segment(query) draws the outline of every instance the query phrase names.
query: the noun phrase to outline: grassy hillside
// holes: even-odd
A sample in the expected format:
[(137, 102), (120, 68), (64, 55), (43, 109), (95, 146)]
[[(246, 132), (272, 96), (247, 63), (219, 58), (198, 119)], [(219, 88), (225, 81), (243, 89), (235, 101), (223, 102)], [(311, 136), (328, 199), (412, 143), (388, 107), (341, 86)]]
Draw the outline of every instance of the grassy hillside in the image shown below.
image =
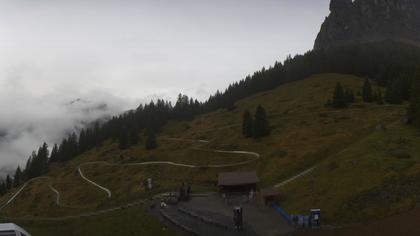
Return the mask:
[(41, 221), (13, 221), (16, 223), (24, 226), (26, 230), (35, 236), (54, 236), (58, 235), (62, 236), (85, 235), (94, 235), (109, 236), (122, 235), (126, 236), (151, 235), (182, 235), (182, 233), (168, 229), (164, 226), (156, 219), (150, 217), (143, 207), (137, 207), (131, 209), (101, 216), (96, 216), (92, 217), (55, 222)]
[(322, 209), (327, 220), (334, 222), (341, 222), (358, 221), (391, 215), (413, 208), (418, 201), (420, 178), (420, 150), (418, 144), (420, 140), (418, 132), (397, 121), (388, 125), (385, 130), (374, 132), (326, 159), (311, 173), (297, 181), (286, 186), (283, 190), (286, 194), (283, 204), (292, 212), (299, 212), (313, 207)]
[[(194, 191), (213, 191), (218, 172), (236, 170), (257, 170), (261, 180), (261, 186), (271, 186), (313, 166), (318, 166), (312, 173), (281, 188), (284, 196), (280, 201), (289, 211), (304, 213), (310, 208), (323, 208), (327, 221), (335, 222), (342, 218), (351, 221), (375, 215), (384, 215), (407, 209), (414, 204), (413, 194), (393, 203), (389, 210), (387, 205), (360, 206), (365, 198), (374, 195), (375, 189), (385, 185), (389, 178), (407, 173), (413, 176), (420, 172), (417, 132), (401, 123), (405, 110), (404, 106), (377, 105), (360, 103), (360, 96), (350, 109), (333, 110), (323, 105), (331, 97), (337, 81), (356, 92), (362, 89), (363, 79), (352, 75), (324, 74), (313, 76), (307, 79), (283, 85), (271, 91), (260, 93), (237, 102), (233, 111), (222, 110), (199, 116), (191, 121), (174, 121), (167, 124), (158, 138), (159, 147), (152, 151), (145, 151), (143, 137), (139, 145), (123, 151), (119, 150), (117, 144), (109, 142), (101, 147), (88, 152), (67, 163), (58, 163), (51, 166), (48, 176), (52, 177), (52, 186), (61, 193), (61, 202), (68, 207), (58, 207), (55, 203), (55, 194), (49, 189), (47, 180), (40, 180), (31, 184), (4, 212), (7, 216), (22, 217), (45, 217), (69, 215), (109, 208), (141, 199), (165, 190), (176, 189), (183, 181), (192, 183)], [(112, 198), (108, 199), (105, 192), (84, 181), (76, 172), (78, 165), (86, 162), (103, 161), (121, 164), (148, 161), (171, 161), (189, 164), (222, 164), (248, 160), (249, 156), (216, 153), (212, 149), (225, 150), (244, 150), (261, 153), (261, 159), (248, 165), (218, 169), (203, 168), (195, 169), (167, 166), (109, 166), (96, 164), (82, 167), (87, 177), (112, 190)], [(262, 104), (267, 112), (272, 130), (271, 136), (258, 140), (243, 138), (241, 132), (242, 115), (246, 108), (253, 112), (258, 104)], [(102, 216), (107, 227), (94, 227), (101, 232), (112, 231), (122, 221), (116, 221), (115, 227), (105, 222), (130, 216), (136, 212), (138, 221), (143, 218), (155, 222), (141, 209), (127, 210)], [(54, 232), (54, 224), (31, 222), (21, 222), (33, 229), (34, 235), (48, 235), (41, 230)], [(149, 193), (140, 185), (149, 176), (155, 180), (156, 189)], [(166, 138), (209, 139), (208, 145), (192, 141), (174, 141)], [(64, 221), (60, 227), (68, 227), (81, 223), (87, 227), (89, 221)], [(381, 123), (385, 125), (386, 129), (377, 131), (376, 126)], [(160, 230), (160, 225), (153, 223), (150, 230)], [(3, 203), (10, 197), (10, 193), (0, 199)], [(363, 211), (349, 211), (358, 205)], [(124, 227), (129, 227), (131, 221), (124, 221)], [(79, 235), (86, 235), (88, 231), (79, 231)]]

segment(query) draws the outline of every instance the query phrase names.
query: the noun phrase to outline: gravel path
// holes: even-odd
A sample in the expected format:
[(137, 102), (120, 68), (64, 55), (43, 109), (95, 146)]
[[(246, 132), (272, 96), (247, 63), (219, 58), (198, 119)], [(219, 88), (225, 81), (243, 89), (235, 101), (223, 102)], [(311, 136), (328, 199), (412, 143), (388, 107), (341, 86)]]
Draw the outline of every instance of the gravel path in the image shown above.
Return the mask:
[[(84, 163), (79, 165), (77, 169), (79, 174), (84, 180), (107, 193), (108, 198), (112, 198), (112, 192), (107, 188), (89, 179), (83, 174), (82, 170), (82, 166), (91, 165), (96, 165), (119, 166), (136, 166), (159, 165), (167, 165), (188, 168), (222, 168), (240, 166), (245, 165), (258, 160), (260, 158), (260, 154), (255, 152), (241, 151), (212, 150), (205, 150), (207, 151), (211, 151), (215, 153), (223, 153), (239, 155), (246, 155), (251, 156), (251, 159), (249, 160), (229, 164), (209, 165), (194, 165), (190, 164), (173, 162), (169, 161), (155, 161), (135, 163), (131, 163), (119, 164), (101, 161), (102, 162), (90, 162)], [(175, 141), (195, 142), (202, 143), (209, 143), (209, 141), (205, 140), (182, 139), (180, 138), (165, 138), (166, 140)]]
[(72, 219), (76, 219), (86, 217), (98, 216), (117, 211), (122, 210), (140, 205), (145, 203), (148, 200), (142, 200), (138, 201), (126, 204), (126, 205), (109, 208), (101, 210), (88, 212), (79, 214), (66, 216), (58, 217), (12, 217), (2, 216), (1, 218), (9, 220), (14, 220), (35, 221), (62, 221)]
[[(80, 164), (77, 168), (77, 171), (83, 180), (98, 188), (106, 193), (108, 198), (112, 198), (112, 192), (107, 188), (91, 180), (83, 174), (82, 166), (91, 165), (123, 166), (136, 166), (159, 165), (167, 165), (188, 168), (222, 168), (246, 165), (252, 162), (256, 161), (260, 158), (260, 154), (255, 152), (243, 151), (211, 150), (195, 148), (204, 151), (210, 151), (216, 153), (222, 153), (238, 155), (245, 155), (250, 156), (250, 160), (242, 161), (236, 163), (213, 165), (195, 165), (183, 163), (179, 163), (168, 161), (157, 161), (134, 163), (119, 164), (101, 161), (95, 162), (88, 162)], [(128, 207), (135, 206), (138, 202), (108, 209), (71, 216), (57, 217), (17, 218), (8, 218), (6, 219), (50, 220), (62, 220), (85, 217), (108, 213)], [(55, 201), (58, 206), (73, 208), (73, 207), (61, 204), (59, 191), (52, 186), (52, 181), (50, 177), (38, 177), (27, 181), (7, 202), (0, 207), (0, 211), (1, 211), (17, 198), (24, 189), (31, 183), (38, 180), (45, 179), (49, 181), (48, 185), (51, 191), (55, 193), (56, 197)], [(274, 186), (279, 187), (284, 185), (312, 171), (316, 167), (314, 167)], [(206, 140), (183, 139), (179, 138), (167, 138), (163, 138), (170, 141), (197, 142), (197, 143), (206, 144), (210, 142)], [(144, 203), (144, 200), (140, 201)]]
[(38, 180), (45, 179), (49, 181), (48, 185), (49, 189), (55, 193), (56, 195), (56, 204), (59, 206), (63, 206), (60, 202), (60, 195), (59, 191), (54, 188), (51, 183), (51, 178), (49, 177), (39, 177), (31, 179), (24, 183), (24, 185), (15, 193), (12, 196), (7, 202), (0, 207), (0, 211), (4, 209), (6, 207), (22, 192), (29, 184)]
[(277, 187), (281, 187), (301, 177), (313, 171), (317, 166), (314, 166), (310, 168), (290, 178), (286, 180), (281, 182), (282, 183), (275, 184), (274, 187), (279, 188)]

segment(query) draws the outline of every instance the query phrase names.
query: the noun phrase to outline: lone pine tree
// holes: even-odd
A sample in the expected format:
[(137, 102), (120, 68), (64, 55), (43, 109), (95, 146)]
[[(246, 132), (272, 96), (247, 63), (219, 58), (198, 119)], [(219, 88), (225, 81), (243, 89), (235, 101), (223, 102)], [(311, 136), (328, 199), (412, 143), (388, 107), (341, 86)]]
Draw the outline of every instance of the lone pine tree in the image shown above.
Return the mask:
[(336, 85), (333, 96), (332, 102), (332, 106), (335, 108), (343, 108), (347, 107), (346, 96), (346, 95), (343, 88), (339, 82)]
[(270, 131), (268, 122), (265, 109), (260, 105), (257, 106), (255, 114), (253, 129), (255, 131), (253, 132), (254, 136), (254, 138), (258, 138), (266, 136), (270, 134)]
[(253, 137), (253, 122), (254, 122), (251, 114), (247, 109), (244, 113), (243, 118), (242, 128), (242, 132), (244, 136), (244, 137), (248, 138)]

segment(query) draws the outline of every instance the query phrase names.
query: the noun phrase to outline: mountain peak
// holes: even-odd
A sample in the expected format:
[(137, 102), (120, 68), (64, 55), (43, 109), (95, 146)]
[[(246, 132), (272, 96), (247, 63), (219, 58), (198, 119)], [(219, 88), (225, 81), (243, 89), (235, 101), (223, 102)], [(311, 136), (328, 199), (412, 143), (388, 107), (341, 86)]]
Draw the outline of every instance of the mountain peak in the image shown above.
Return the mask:
[(353, 6), (353, 1), (351, 0), (331, 0), (330, 5), (330, 11), (333, 12), (339, 12), (343, 11), (348, 10)]
[(387, 40), (397, 40), (418, 43), (420, 42), (420, 1), (410, 0), (331, 0), (330, 5), (330, 14), (325, 20), (315, 42), (314, 49), (319, 49), (330, 48), (354, 43), (358, 43)]

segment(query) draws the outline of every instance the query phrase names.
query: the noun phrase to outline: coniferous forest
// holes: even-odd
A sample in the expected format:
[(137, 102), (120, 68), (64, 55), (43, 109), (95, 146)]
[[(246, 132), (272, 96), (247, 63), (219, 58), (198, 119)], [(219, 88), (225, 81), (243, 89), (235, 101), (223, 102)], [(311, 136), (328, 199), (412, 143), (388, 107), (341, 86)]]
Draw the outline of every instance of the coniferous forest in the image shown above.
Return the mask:
[[(396, 42), (388, 41), (386, 42), (354, 45), (326, 50), (313, 50), (302, 55), (290, 56), (282, 63), (276, 62), (270, 68), (264, 68), (245, 78), (228, 86), (223, 92), (219, 91), (209, 97), (208, 101), (200, 102), (183, 94), (179, 95), (175, 105), (163, 100), (152, 101), (148, 104), (142, 104), (135, 109), (114, 117), (105, 122), (96, 122), (81, 130), (77, 133), (71, 133), (58, 144), (54, 145), (50, 154), (45, 143), (36, 151), (31, 154), (24, 169), (17, 168), (14, 178), (9, 176), (0, 187), (0, 194), (13, 186), (17, 186), (28, 179), (43, 175), (48, 169), (50, 163), (67, 161), (93, 148), (100, 146), (107, 140), (118, 142), (120, 149), (125, 149), (138, 143), (139, 139), (146, 138), (146, 149), (150, 150), (157, 147), (156, 137), (159, 133), (161, 127), (169, 120), (191, 120), (195, 115), (214, 111), (220, 109), (235, 110), (234, 102), (256, 93), (273, 89), (282, 84), (303, 79), (311, 75), (321, 73), (334, 73), (351, 74), (369, 78), (365, 83), (361, 94), (365, 102), (370, 102), (398, 104), (409, 100), (411, 104), (407, 112), (409, 120), (412, 124), (420, 128), (420, 70), (416, 70), (420, 63), (420, 48)], [(268, 124), (265, 118), (265, 110), (260, 106), (255, 113), (254, 121), (252, 115), (248, 112), (244, 113), (243, 136), (258, 138), (269, 134)], [(330, 104), (337, 108), (344, 108), (354, 101), (353, 91), (348, 90), (337, 84), (334, 96)], [(381, 91), (372, 91), (371, 82), (383, 87), (388, 87), (384, 96)], [(145, 136), (138, 136), (141, 132)]]

